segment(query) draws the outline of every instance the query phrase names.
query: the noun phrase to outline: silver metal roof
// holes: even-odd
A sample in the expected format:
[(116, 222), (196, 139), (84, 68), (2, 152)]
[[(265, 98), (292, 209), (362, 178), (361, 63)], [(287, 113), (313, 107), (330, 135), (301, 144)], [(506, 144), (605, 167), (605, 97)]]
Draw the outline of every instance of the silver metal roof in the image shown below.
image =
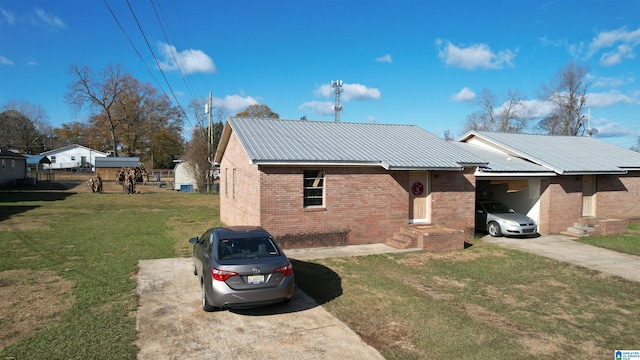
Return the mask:
[(463, 142), (454, 142), (455, 145), (466, 151), (474, 154), (487, 162), (487, 165), (479, 166), (476, 172), (476, 176), (493, 176), (497, 174), (508, 176), (556, 176), (556, 173), (545, 167), (540, 165), (500, 151)]
[(598, 140), (588, 137), (566, 136), (554, 136), (542, 135), (482, 132), (473, 131), (462, 137), (461, 141), (467, 141), (474, 137), (478, 137), (482, 141), (510, 154), (544, 166), (562, 175), (589, 174), (624, 174), (628, 170), (640, 170), (640, 153), (626, 149)]
[(140, 165), (140, 157), (96, 157), (95, 160), (95, 168), (110, 168), (131, 167), (135, 167)]
[[(230, 135), (229, 126), (237, 136), (252, 162), (256, 164), (312, 164), (353, 165), (374, 165), (394, 170), (411, 169), (440, 169), (459, 170), (466, 165), (470, 166), (484, 164), (480, 158), (414, 125), (398, 125), (363, 123), (331, 122), (234, 117), (228, 118), (221, 144), (225, 143), (224, 137)], [(221, 158), (224, 144), (216, 156), (217, 162)]]

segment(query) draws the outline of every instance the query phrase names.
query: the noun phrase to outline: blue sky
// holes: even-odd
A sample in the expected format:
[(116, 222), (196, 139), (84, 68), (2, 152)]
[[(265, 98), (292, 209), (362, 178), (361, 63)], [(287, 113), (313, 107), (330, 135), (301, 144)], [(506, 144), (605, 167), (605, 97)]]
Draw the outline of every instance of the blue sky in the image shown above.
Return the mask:
[[(120, 64), (136, 78), (165, 92), (186, 110), (192, 98), (206, 97), (211, 90), (217, 106), (224, 106), (231, 115), (254, 103), (266, 104), (282, 118), (333, 121), (331, 80), (343, 80), (341, 121), (414, 124), (442, 137), (446, 129), (459, 137), (466, 117), (475, 110), (471, 103), (485, 87), (501, 97), (511, 88), (528, 97), (532, 112), (544, 113), (545, 105), (536, 98), (541, 85), (549, 83), (556, 72), (571, 61), (590, 67), (588, 101), (593, 127), (599, 130), (597, 138), (625, 147), (634, 146), (640, 133), (640, 2), (634, 0), (490, 1), (304, 1), (120, 0), (86, 1), (7, 0), (0, 2), (0, 106), (12, 100), (25, 101), (44, 107), (52, 126), (85, 119), (87, 114), (77, 112), (63, 100), (72, 77), (66, 71), (71, 64), (87, 65), (99, 73), (109, 64)], [(196, 123), (192, 118), (185, 121), (186, 133)]]

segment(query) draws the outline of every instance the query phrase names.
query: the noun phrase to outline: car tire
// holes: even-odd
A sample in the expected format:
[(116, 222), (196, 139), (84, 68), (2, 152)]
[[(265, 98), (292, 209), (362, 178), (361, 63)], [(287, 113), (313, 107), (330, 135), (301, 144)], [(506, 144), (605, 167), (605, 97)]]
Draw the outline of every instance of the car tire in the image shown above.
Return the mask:
[(499, 237), (502, 235), (500, 227), (498, 223), (492, 221), (492, 222), (489, 223), (487, 228), (488, 230), (489, 235), (493, 237)]
[(215, 307), (214, 307), (210, 305), (209, 304), (206, 293), (204, 281), (201, 282), (202, 298), (202, 307), (205, 312), (211, 312), (215, 310)]

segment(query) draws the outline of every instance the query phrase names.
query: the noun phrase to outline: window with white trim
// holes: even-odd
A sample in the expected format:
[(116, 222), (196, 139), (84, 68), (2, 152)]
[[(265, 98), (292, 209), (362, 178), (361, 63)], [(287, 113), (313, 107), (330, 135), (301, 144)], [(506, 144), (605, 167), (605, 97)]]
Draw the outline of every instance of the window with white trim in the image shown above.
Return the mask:
[(51, 155), (50, 160), (52, 164), (56, 163), (56, 156), (52, 156)]
[(304, 195), (303, 206), (306, 207), (320, 207), (324, 206), (324, 186), (325, 174), (324, 170), (304, 170), (303, 191)]

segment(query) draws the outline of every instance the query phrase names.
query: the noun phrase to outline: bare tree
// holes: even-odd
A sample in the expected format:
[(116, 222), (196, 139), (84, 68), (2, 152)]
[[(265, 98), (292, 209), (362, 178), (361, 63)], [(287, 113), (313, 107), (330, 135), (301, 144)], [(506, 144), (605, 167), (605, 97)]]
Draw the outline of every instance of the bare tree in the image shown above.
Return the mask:
[(213, 118), (213, 122), (211, 132), (209, 128), (209, 113), (204, 111), (207, 100), (203, 98), (201, 99), (193, 99), (189, 106), (196, 120), (197, 125), (182, 157), (183, 162), (187, 162), (186, 170), (196, 181), (199, 192), (204, 192), (207, 188), (207, 181), (211, 178), (209, 173), (216, 149), (220, 139), (223, 127), (223, 120), (228, 113), (224, 107), (209, 109)]
[(69, 72), (75, 79), (68, 87), (68, 92), (66, 96), (66, 101), (70, 104), (76, 106), (77, 110), (81, 109), (88, 106), (99, 110), (101, 117), (96, 119), (105, 122), (108, 126), (114, 156), (118, 156), (119, 141), (118, 134), (119, 127), (121, 123), (117, 113), (117, 108), (121, 102), (121, 97), (128, 91), (131, 84), (132, 78), (129, 74), (126, 74), (120, 65), (110, 65), (105, 68), (101, 77), (96, 76), (87, 66), (81, 67), (74, 64), (70, 66)]
[(583, 135), (586, 129), (583, 123), (584, 115), (582, 115), (582, 109), (586, 102), (587, 98), (586, 94), (590, 84), (585, 78), (588, 72), (587, 68), (571, 61), (566, 67), (560, 69), (555, 75), (549, 84), (542, 85), (539, 95), (540, 100), (551, 102), (554, 106), (553, 112), (538, 122), (537, 128), (547, 134), (554, 135), (576, 136)]
[(479, 109), (468, 116), (463, 129), (465, 132), (471, 130), (516, 133), (522, 132), (527, 127), (527, 118), (524, 105), (524, 97), (518, 92), (510, 89), (505, 96), (505, 99), (501, 104), (495, 94), (489, 90), (485, 88), (474, 103)]

